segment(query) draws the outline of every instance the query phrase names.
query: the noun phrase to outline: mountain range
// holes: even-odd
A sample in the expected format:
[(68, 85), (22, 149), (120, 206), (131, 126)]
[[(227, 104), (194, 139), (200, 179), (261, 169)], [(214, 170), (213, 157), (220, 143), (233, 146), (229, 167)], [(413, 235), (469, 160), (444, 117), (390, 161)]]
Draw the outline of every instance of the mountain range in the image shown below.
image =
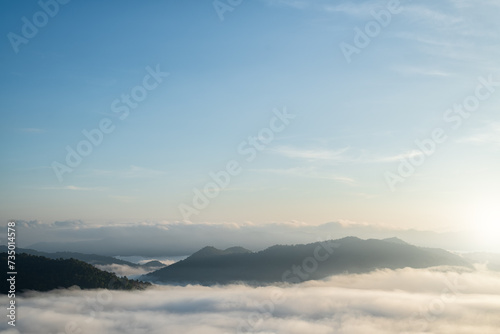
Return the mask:
[[(119, 278), (113, 273), (102, 271), (94, 266), (123, 265), (143, 269), (149, 273), (140, 277), (141, 280), (164, 284), (198, 284), (207, 285), (243, 282), (248, 284), (261, 285), (283, 282), (290, 283), (298, 283), (309, 280), (320, 280), (333, 275), (348, 274), (360, 274), (380, 269), (425, 268), (440, 266), (458, 267), (462, 270), (474, 270), (473, 263), (478, 263), (485, 257), (478, 254), (460, 256), (442, 249), (417, 247), (397, 238), (363, 240), (356, 237), (347, 237), (341, 239), (315, 242), (308, 244), (276, 245), (258, 252), (253, 252), (242, 247), (233, 247), (223, 250), (208, 246), (201, 249), (185, 259), (168, 266), (157, 261), (153, 261), (140, 265), (107, 256), (69, 252), (46, 253), (28, 249), (17, 249), (16, 262), (20, 279), (19, 288), (44, 291), (56, 288), (77, 285), (83, 288), (109, 288), (109, 282), (119, 281), (124, 282), (121, 287), (128, 289), (145, 287), (142, 282)], [(0, 246), (2, 261), (6, 261), (6, 246)]]
[(439, 266), (450, 266), (461, 267), (468, 270), (473, 270), (471, 263), (457, 255), (441, 249), (416, 247), (396, 238), (380, 240), (373, 239), (365, 240), (354, 237), (346, 238), (302, 245), (276, 245), (259, 252), (252, 252), (241, 247), (235, 247), (224, 250), (220, 250), (213, 247), (205, 247), (184, 260), (145, 275), (141, 279), (153, 282), (177, 284), (201, 284), (205, 285), (241, 282), (252, 284), (266, 284), (280, 282), (297, 283), (308, 280), (320, 280), (332, 275), (366, 273), (377, 269), (424, 268)]

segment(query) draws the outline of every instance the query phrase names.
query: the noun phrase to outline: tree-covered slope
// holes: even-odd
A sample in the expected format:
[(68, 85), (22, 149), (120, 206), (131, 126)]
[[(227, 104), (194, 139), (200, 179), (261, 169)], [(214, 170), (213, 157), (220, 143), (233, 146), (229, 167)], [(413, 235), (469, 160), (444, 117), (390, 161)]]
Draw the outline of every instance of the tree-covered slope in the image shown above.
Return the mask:
[[(51, 259), (43, 257), (22, 253), (16, 255), (15, 268), (17, 273), (16, 278), (16, 292), (21, 292), (26, 290), (47, 291), (59, 288), (68, 288), (72, 286), (78, 286), (82, 289), (95, 289), (99, 288), (117, 290), (145, 289), (152, 284), (134, 280), (130, 280), (124, 277), (120, 278), (114, 274), (100, 270), (93, 266), (80, 260), (72, 259)], [(9, 289), (7, 279), (3, 279), (0, 284), (1, 293), (6, 294)], [(7, 253), (0, 253), (1, 262), (3, 268), (7, 268)]]

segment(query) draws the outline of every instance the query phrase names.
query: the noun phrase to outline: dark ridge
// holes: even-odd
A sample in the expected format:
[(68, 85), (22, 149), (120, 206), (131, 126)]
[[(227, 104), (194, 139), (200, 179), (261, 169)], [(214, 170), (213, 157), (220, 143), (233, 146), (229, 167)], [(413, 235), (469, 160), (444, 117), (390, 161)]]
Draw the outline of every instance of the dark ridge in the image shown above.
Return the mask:
[(382, 241), (396, 243), (396, 244), (409, 245), (409, 244), (401, 239), (400, 239), (396, 237), (394, 237), (390, 238), (382, 239)]
[[(152, 284), (134, 280), (130, 280), (124, 277), (119, 277), (112, 273), (100, 270), (93, 266), (80, 260), (72, 259), (49, 259), (49, 258), (22, 253), (16, 255), (15, 268), (17, 273), (16, 278), (15, 285), (17, 293), (29, 290), (42, 291), (48, 291), (60, 288), (68, 288), (73, 286), (77, 286), (83, 289), (140, 290), (148, 288)], [(1, 293), (5, 294), (9, 293), (9, 277), (7, 274), (7, 279), (3, 279), (0, 284)], [(7, 269), (7, 253), (0, 253), (2, 266)]]
[[(189, 284), (196, 283), (205, 285), (218, 284), (227, 284), (235, 282), (245, 282), (255, 284), (265, 284), (281, 282), (297, 283), (308, 280), (316, 280), (323, 279), (329, 276), (348, 273), (366, 273), (377, 269), (426, 268), (437, 266), (458, 266), (473, 270), (473, 266), (461, 257), (441, 249), (420, 248), (394, 239), (390, 241), (373, 239), (365, 240), (354, 237), (348, 237), (342, 239), (294, 246), (276, 245), (256, 253), (223, 251), (212, 247), (206, 247), (184, 260), (143, 276), (142, 279), (157, 282), (179, 284)], [(293, 270), (298, 267), (300, 271)]]

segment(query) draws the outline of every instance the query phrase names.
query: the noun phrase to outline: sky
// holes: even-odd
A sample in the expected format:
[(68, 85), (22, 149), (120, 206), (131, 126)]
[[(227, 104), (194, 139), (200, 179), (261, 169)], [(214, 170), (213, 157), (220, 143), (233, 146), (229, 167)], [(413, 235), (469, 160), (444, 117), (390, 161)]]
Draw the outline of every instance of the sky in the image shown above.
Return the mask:
[(79, 221), (98, 226), (144, 222), (263, 224), (295, 222), (306, 226), (346, 220), (357, 223), (405, 229), (440, 231), (472, 230), (486, 238), (500, 234), (499, 192), (500, 186), (500, 79), (499, 2), (492, 0), (398, 1), (248, 0), (228, 2), (192, 1), (74, 1), (44, 2), (6, 0), (0, 4), (0, 72), (1, 151), (0, 178), (0, 220), (38, 221), (45, 223)]

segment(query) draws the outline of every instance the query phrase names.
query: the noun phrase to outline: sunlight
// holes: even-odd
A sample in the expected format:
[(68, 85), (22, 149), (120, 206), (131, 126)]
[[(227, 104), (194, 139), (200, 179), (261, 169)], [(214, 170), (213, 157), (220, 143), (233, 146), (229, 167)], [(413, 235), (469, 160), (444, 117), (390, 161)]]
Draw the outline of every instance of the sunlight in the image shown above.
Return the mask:
[(498, 203), (493, 203), (495, 202), (491, 200), (487, 200), (476, 206), (474, 214), (473, 223), (474, 224), (473, 228), (478, 239), (478, 240), (482, 242), (484, 246), (491, 246), (496, 244), (500, 235), (500, 208), (498, 207)]

